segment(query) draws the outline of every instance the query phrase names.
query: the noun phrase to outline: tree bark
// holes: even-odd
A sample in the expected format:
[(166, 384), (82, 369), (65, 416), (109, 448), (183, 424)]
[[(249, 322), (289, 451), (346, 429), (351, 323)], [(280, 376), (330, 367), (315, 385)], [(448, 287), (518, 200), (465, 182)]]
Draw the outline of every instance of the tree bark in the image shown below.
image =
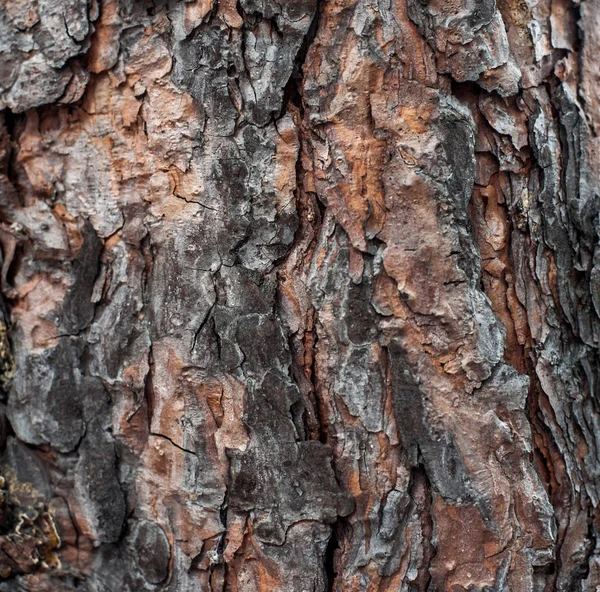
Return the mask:
[(0, 591), (374, 591), (587, 591), (600, 589), (600, 426), (598, 345), (600, 336), (600, 249), (598, 242), (600, 191), (600, 0), (192, 0), (4, 0), (0, 9), (0, 238), (1, 252), (0, 384), (2, 391), (0, 506)]

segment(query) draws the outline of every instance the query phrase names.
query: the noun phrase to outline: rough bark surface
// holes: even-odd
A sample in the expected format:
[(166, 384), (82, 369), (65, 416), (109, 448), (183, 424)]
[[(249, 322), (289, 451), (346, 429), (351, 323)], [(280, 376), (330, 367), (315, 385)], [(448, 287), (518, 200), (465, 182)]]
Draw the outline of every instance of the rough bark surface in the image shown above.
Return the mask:
[(600, 374), (600, 249), (598, 245), (600, 192), (600, 0), (154, 0), (3, 0), (0, 6), (0, 219), (1, 270), (0, 367), (2, 394), (0, 506), (0, 591), (64, 592), (169, 591), (584, 591), (600, 589)]

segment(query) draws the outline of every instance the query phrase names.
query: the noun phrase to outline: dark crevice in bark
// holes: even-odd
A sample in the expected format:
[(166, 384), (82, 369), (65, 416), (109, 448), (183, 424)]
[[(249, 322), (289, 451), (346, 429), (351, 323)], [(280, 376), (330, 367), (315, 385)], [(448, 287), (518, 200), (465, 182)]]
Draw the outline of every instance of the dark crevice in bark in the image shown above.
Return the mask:
[[(14, 148), (17, 144), (17, 136), (24, 123), (24, 115), (13, 113), (9, 108), (3, 110), (4, 118), (4, 126), (7, 130), (6, 153), (4, 162), (0, 162), (0, 174), (4, 173), (8, 182), (14, 189), (17, 199), (21, 201), (18, 179), (14, 157)], [(2, 250), (0, 263), (5, 276), (1, 280), (0, 305), (4, 314), (7, 327), (7, 338), (9, 342), (12, 338), (10, 330), (11, 324), (11, 298), (7, 292), (14, 283), (15, 276), (24, 256), (23, 236), (19, 236), (12, 257), (7, 269), (4, 269), (7, 254)], [(7, 223), (5, 219), (0, 219), (0, 223)]]
[(0, 456), (3, 455), (6, 449), (6, 445), (9, 437), (15, 436), (15, 434), (11, 424), (6, 415), (4, 405), (0, 409)]
[(325, 553), (324, 560), (324, 565), (327, 582), (327, 592), (334, 592), (335, 588), (335, 583), (337, 574), (335, 562), (336, 557), (336, 553), (340, 548), (338, 537), (338, 530), (342, 528), (342, 519), (340, 517), (335, 523), (331, 525), (331, 533)]
[(218, 272), (216, 272), (212, 277), (213, 284), (215, 291), (215, 300), (207, 312), (204, 318), (201, 322), (198, 328), (193, 335), (192, 342), (190, 349), (190, 355), (193, 355), (194, 350), (196, 346), (198, 338), (208, 323), (213, 320), (213, 312), (218, 304), (218, 290), (216, 285), (215, 278)]
[(196, 452), (179, 445), (175, 442), (169, 437), (165, 435), (158, 433), (150, 432), (151, 437), (152, 436), (161, 438), (169, 442), (175, 447), (181, 451), (185, 453), (190, 454), (195, 456), (197, 454)]
[(154, 391), (153, 380), (155, 371), (155, 367), (153, 353), (152, 345), (151, 343), (148, 353), (148, 370), (144, 382), (144, 398), (147, 408), (147, 425), (148, 435), (151, 431), (151, 425), (154, 401)]
[[(437, 551), (433, 541), (433, 518), (431, 510), (433, 499), (433, 490), (425, 469), (424, 464), (420, 463), (411, 469), (411, 477), (408, 489), (408, 494), (417, 508), (420, 516), (423, 539), (423, 558), (416, 581), (417, 589), (421, 592), (428, 590), (431, 583), (430, 567), (432, 562), (436, 555)], [(417, 501), (416, 497), (418, 487), (425, 491), (425, 495), (418, 496), (422, 498)]]
[(552, 456), (562, 458), (556, 445), (550, 429), (544, 420), (539, 405), (539, 398), (544, 395), (529, 356), (526, 360), (531, 383), (526, 403), (526, 414), (533, 433), (533, 455), (539, 459), (540, 463), (533, 463), (543, 485), (547, 492), (550, 501), (555, 510), (555, 516), (557, 520), (557, 539), (554, 549), (554, 559), (547, 567), (547, 575), (552, 581), (552, 585), (556, 585), (556, 580), (561, 570), (561, 551), (569, 518), (568, 514), (570, 507), (569, 500), (564, 499), (565, 493), (556, 478), (568, 478), (567, 474), (557, 475), (559, 468), (554, 465)]
[(291, 103), (298, 108), (301, 118), (304, 118), (304, 109), (302, 97), (302, 85), (304, 80), (303, 73), (303, 67), (308, 52), (316, 36), (318, 30), (320, 15), (321, 2), (317, 0), (313, 19), (300, 47), (294, 61), (293, 71), (284, 89), (282, 107), (279, 117), (287, 112)]
[(9, 108), (7, 106), (3, 111), (4, 123), (8, 136), (12, 140), (13, 138), (17, 119), (20, 115), (15, 113)]
[(588, 508), (588, 537), (590, 544), (586, 553), (584, 561), (582, 562), (584, 567), (581, 577), (580, 582), (588, 578), (591, 571), (590, 561), (596, 549), (598, 537), (597, 530), (597, 526), (594, 514), (596, 509), (590, 506)]
[[(295, 196), (300, 222), (288, 254), (309, 231), (318, 236), (325, 214), (325, 206), (316, 195), (306, 191), (303, 182), (305, 174), (302, 164), (304, 150), (310, 150), (311, 143), (305, 136), (311, 132), (305, 127), (304, 119), (305, 115), (303, 93), (304, 76), (303, 67), (308, 52), (316, 36), (319, 25), (321, 2), (317, 2), (314, 15), (309, 29), (295, 58), (293, 70), (284, 90), (280, 117), (294, 109), (299, 116), (296, 122), (298, 129), (299, 150), (296, 162), (296, 183)], [(295, 350), (292, 343), (295, 338), (302, 348), (310, 348), (310, 366), (297, 368), (308, 380), (310, 384), (309, 400), (305, 404), (309, 404), (312, 409), (303, 412), (304, 429), (308, 437), (318, 439), (322, 444), (327, 444), (329, 439), (328, 426), (326, 422), (327, 413), (324, 408), (326, 404), (319, 392), (320, 388), (317, 377), (318, 319), (317, 311), (313, 308), (310, 329), (304, 335), (289, 336), (291, 352)], [(336, 554), (341, 551), (339, 538), (348, 518), (339, 516), (331, 526), (331, 534), (322, 561), (326, 579), (326, 591), (331, 592), (335, 589), (337, 573), (336, 566)], [(337, 473), (335, 460), (332, 458), (332, 466), (337, 484), (341, 483)], [(314, 239), (308, 249), (313, 249)], [(304, 358), (308, 354), (304, 350)]]
[[(323, 407), (326, 403), (319, 394), (319, 386), (317, 380), (317, 361), (318, 333), (317, 326), (318, 322), (316, 313), (313, 317), (313, 327), (311, 339), (312, 347), (312, 362), (310, 370), (310, 378), (313, 390), (315, 403), (315, 412), (318, 428), (318, 440), (324, 444), (327, 444), (329, 439), (328, 427), (325, 422), (326, 412)], [(335, 462), (334, 464), (334, 473), (335, 471)]]
[[(11, 319), (10, 302), (5, 293), (4, 277), (0, 289), (0, 423), (0, 454), (4, 455), (8, 438), (16, 435), (6, 412), (6, 405), (16, 368), (13, 355), (13, 349), (11, 331)], [(2, 122), (6, 130), (7, 137), (4, 158), (4, 162), (0, 161), (0, 175), (4, 173), (9, 184), (16, 188), (16, 174), (14, 170), (13, 155), (13, 145), (16, 141), (17, 122), (21, 117), (5, 107), (0, 120), (0, 134), (2, 130)], [(13, 278), (14, 266), (11, 261), (6, 276), (6, 283), (10, 284)], [(6, 254), (0, 244), (0, 267), (4, 267)], [(15, 250), (21, 251), (18, 245)], [(13, 253), (13, 261), (17, 254)], [(1, 224), (6, 222), (0, 219)]]
[[(285, 88), (281, 116), (292, 110), (297, 111), (299, 121), (295, 118), (298, 129), (298, 153), (295, 165), (295, 174), (296, 180), (294, 194), (299, 221), (292, 244), (285, 256), (276, 261), (276, 265), (282, 266), (297, 245), (311, 232), (314, 236), (318, 235), (323, 219), (319, 201), (313, 194), (305, 190), (303, 180), (306, 173), (303, 167), (302, 161), (304, 150), (309, 149), (310, 144), (307, 140), (303, 117), (303, 101), (302, 97), (303, 77), (302, 67), (308, 51), (315, 37), (318, 28), (319, 12), (318, 3), (308, 32), (298, 53), (294, 65), (294, 70)], [(290, 351), (294, 352), (294, 359), (299, 350), (303, 350), (303, 357), (310, 356), (310, 366), (293, 363), (290, 372), (292, 376), (297, 372), (303, 373), (304, 377), (295, 377), (294, 382), (304, 379), (310, 383), (309, 400), (304, 402), (304, 410), (301, 417), (307, 439), (316, 439), (325, 444), (327, 437), (321, 407), (322, 403), (319, 399), (316, 377), (317, 315), (313, 308), (310, 328), (302, 335), (290, 335), (288, 339)], [(306, 250), (310, 251), (314, 242), (314, 238)]]

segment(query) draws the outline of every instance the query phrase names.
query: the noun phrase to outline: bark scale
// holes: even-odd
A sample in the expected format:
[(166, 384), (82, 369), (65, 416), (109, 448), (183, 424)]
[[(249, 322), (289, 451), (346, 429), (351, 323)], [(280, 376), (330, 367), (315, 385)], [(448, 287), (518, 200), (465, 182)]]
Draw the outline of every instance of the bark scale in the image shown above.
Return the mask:
[(598, 358), (600, 299), (600, 249), (598, 245), (600, 133), (600, 2), (561, 0), (248, 0), (138, 1), (128, 0), (5, 0), (0, 10), (0, 107), (2, 111), (0, 211), (3, 311), (0, 327), (3, 476), (0, 480), (0, 591), (240, 591), (593, 590), (600, 585), (599, 507), (600, 481)]

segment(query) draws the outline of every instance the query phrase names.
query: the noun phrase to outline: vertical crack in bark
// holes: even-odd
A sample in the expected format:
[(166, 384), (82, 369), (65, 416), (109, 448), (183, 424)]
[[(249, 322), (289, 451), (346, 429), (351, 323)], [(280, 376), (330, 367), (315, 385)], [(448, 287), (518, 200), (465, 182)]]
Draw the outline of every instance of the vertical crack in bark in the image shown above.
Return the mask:
[(315, 10), (313, 19), (299, 49), (294, 61), (293, 71), (285, 87), (283, 95), (281, 114), (280, 116), (288, 112), (291, 103), (299, 110), (300, 118), (303, 119), (304, 115), (304, 108), (302, 96), (302, 86), (304, 81), (303, 68), (307, 54), (317, 34), (319, 23), (322, 0), (315, 0)]
[(335, 588), (337, 574), (336, 569), (336, 560), (335, 556), (336, 552), (339, 548), (339, 542), (337, 536), (337, 531), (341, 526), (339, 518), (336, 522), (331, 525), (331, 533), (325, 553), (324, 562), (325, 571), (327, 578), (327, 592), (333, 592), (337, 589)]
[[(11, 270), (16, 247), (2, 229), (0, 236), (0, 266), (1, 272), (0, 283), (1, 287), (0, 294), (0, 399), (2, 406), (0, 417), (1, 426), (0, 447), (0, 452), (4, 453), (8, 436), (14, 434), (11, 424), (6, 414), (6, 404), (16, 369), (10, 334), (10, 304), (7, 300), (6, 291), (11, 279)], [(18, 116), (7, 108), (0, 115), (0, 176), (5, 176), (3, 181), (7, 185), (5, 189), (7, 191), (14, 187), (15, 175), (13, 169), (13, 143), (16, 142), (15, 133)], [(0, 220), (1, 225), (5, 227), (6, 223), (2, 216)]]

